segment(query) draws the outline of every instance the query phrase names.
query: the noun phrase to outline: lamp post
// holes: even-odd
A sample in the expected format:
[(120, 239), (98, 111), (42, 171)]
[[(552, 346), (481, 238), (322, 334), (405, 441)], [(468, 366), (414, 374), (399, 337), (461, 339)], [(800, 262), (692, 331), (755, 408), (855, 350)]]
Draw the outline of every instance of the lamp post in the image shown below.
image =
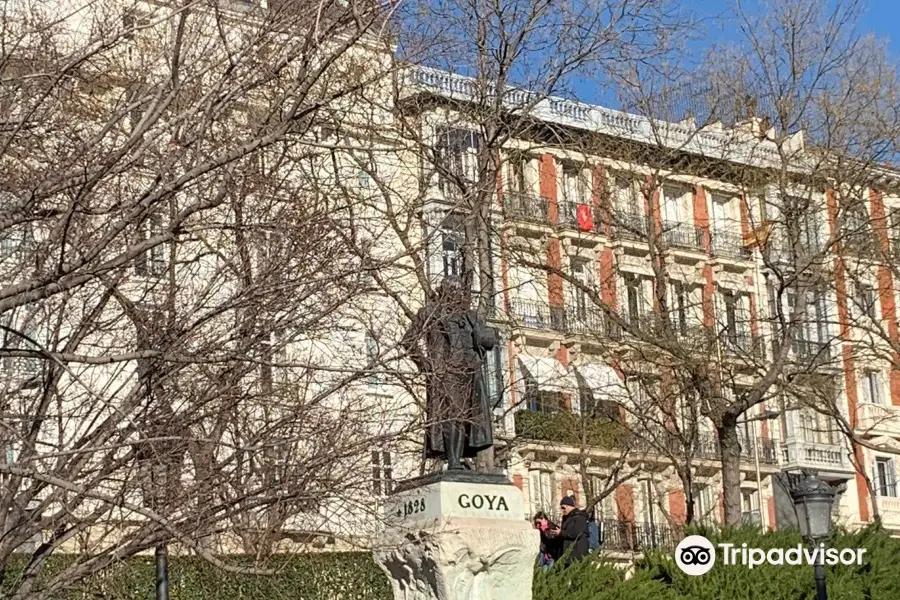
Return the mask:
[[(793, 487), (791, 493), (801, 533), (805, 539), (814, 546), (823, 542), (831, 536), (831, 514), (835, 491), (829, 484), (811, 475), (806, 475), (798, 484)], [(815, 568), (816, 594), (816, 600), (827, 600), (824, 566), (822, 552), (818, 552)]]

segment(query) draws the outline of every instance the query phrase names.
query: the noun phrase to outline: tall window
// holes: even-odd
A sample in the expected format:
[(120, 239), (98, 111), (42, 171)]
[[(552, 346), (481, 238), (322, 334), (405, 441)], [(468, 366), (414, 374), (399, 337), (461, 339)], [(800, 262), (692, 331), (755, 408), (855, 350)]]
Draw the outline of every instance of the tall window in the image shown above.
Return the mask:
[(802, 408), (799, 412), (799, 416), (801, 428), (801, 435), (803, 440), (809, 442), (830, 445), (837, 443), (837, 432), (831, 421), (830, 417), (810, 408)]
[(586, 204), (590, 201), (587, 184), (585, 180), (583, 169), (579, 165), (571, 164), (563, 164), (563, 197), (567, 203), (578, 204)]
[(676, 186), (667, 186), (662, 186), (661, 193), (662, 191), (661, 205), (662, 219), (672, 225), (691, 222), (690, 216), (686, 202), (687, 193), (686, 189)]
[(372, 450), (371, 455), (372, 483), (373, 493), (377, 496), (390, 494), (393, 490), (394, 485), (392, 457), (390, 452), (383, 450)]
[(453, 277), (462, 277), (464, 273), (464, 249), (465, 235), (462, 220), (454, 215), (449, 215), (444, 221), (439, 231), (441, 261), (440, 270), (444, 278)]
[(860, 315), (864, 315), (871, 319), (876, 319), (876, 299), (874, 287), (863, 282), (855, 284), (855, 301), (857, 305), (857, 309)]
[(697, 521), (716, 521), (716, 511), (717, 507), (715, 493), (713, 487), (708, 485), (698, 485), (694, 487), (693, 495), (695, 503), (694, 508), (694, 516)]
[(487, 353), (484, 368), (484, 373), (492, 408), (502, 408), (502, 402), (505, 389), (503, 361), (503, 343), (498, 343), (491, 351)]
[(469, 185), (477, 182), (478, 174), (477, 153), (480, 146), (480, 137), (478, 133), (468, 130), (455, 128), (442, 131), (440, 136), (439, 145), (439, 157), (443, 171), (440, 180), (442, 192), (446, 194), (460, 192), (460, 185)]
[[(167, 248), (165, 244), (158, 244), (135, 257), (134, 266), (136, 275), (144, 277), (160, 277), (164, 274), (166, 267), (166, 254)], [(154, 210), (138, 225), (137, 238), (137, 243), (142, 243), (162, 233), (163, 229), (163, 220), (160, 212)]]
[(528, 164), (529, 160), (527, 156), (519, 153), (513, 153), (508, 160), (508, 191), (514, 193), (526, 193), (529, 189), (527, 174)]
[(553, 485), (553, 478), (550, 472), (538, 470), (531, 470), (529, 473), (529, 493), (532, 511), (532, 515), (539, 511), (551, 511), (555, 508), (552, 495)]
[(862, 401), (866, 403), (878, 404), (882, 404), (881, 381), (880, 374), (876, 371), (867, 371), (862, 374), (860, 381), (862, 396)]
[(645, 303), (643, 293), (643, 279), (634, 273), (624, 273), (623, 275), (625, 298), (625, 307), (628, 313), (622, 316), (634, 326), (639, 326), (641, 318), (643, 317), (645, 310)]
[(578, 319), (586, 319), (590, 301), (584, 288), (590, 288), (593, 280), (589, 261), (581, 258), (572, 258), (570, 262), (570, 266), (573, 279), (578, 283), (572, 285), (572, 300)]
[(688, 317), (687, 313), (688, 301), (684, 283), (679, 281), (672, 281), (669, 285), (668, 304), (669, 302), (669, 321), (673, 329), (679, 334), (683, 336), (687, 334), (688, 322)]
[(876, 457), (875, 468), (875, 479), (873, 483), (875, 487), (875, 492), (877, 496), (888, 497), (897, 497), (896, 470), (894, 458)]

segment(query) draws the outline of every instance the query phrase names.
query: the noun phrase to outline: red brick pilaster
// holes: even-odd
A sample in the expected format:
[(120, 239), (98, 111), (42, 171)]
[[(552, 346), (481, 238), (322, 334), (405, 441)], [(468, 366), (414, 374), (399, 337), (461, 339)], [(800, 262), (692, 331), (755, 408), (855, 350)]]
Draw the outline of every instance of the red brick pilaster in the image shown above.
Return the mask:
[(702, 185), (697, 184), (693, 186), (693, 208), (694, 226), (702, 230), (704, 250), (708, 253), (711, 251), (711, 239), (709, 209), (705, 190)]
[(674, 523), (678, 525), (682, 525), (686, 523), (687, 518), (686, 501), (685, 492), (681, 489), (669, 491), (669, 513)]

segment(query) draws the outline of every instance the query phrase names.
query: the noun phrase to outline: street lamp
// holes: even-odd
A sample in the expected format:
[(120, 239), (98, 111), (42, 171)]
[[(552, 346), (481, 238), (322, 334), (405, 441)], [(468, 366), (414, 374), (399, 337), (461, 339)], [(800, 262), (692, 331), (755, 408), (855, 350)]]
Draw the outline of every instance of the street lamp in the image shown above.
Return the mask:
[[(832, 522), (831, 518), (832, 508), (835, 492), (832, 486), (812, 475), (808, 475), (792, 488), (791, 494), (801, 533), (805, 539), (814, 546), (822, 542), (830, 537)], [(823, 559), (822, 552), (818, 552), (815, 568), (815, 577), (817, 594), (815, 600), (827, 600)]]

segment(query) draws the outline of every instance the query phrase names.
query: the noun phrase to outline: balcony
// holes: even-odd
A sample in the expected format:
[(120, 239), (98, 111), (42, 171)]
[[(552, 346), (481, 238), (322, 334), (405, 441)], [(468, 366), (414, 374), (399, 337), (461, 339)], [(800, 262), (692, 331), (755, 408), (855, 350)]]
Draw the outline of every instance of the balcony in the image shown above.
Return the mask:
[(559, 204), (560, 213), (559, 218), (560, 224), (572, 228), (585, 232), (599, 232), (600, 228), (599, 226), (601, 221), (600, 216), (589, 201), (564, 201)]
[(723, 232), (717, 231), (712, 234), (711, 239), (711, 251), (714, 256), (727, 259), (747, 261), (752, 259), (752, 251), (746, 247), (744, 245), (742, 236), (729, 232)]
[(832, 357), (829, 343), (801, 338), (797, 338), (792, 341), (792, 352), (794, 361), (819, 366), (823, 366), (831, 362)]
[(663, 222), (662, 229), (663, 239), (668, 247), (696, 251), (704, 252), (704, 239), (705, 233), (703, 228), (693, 226), (685, 223)]
[(838, 443), (823, 441), (810, 441), (795, 434), (782, 445), (782, 469), (788, 471), (808, 468), (827, 472), (852, 473), (853, 469), (846, 455), (846, 450)]
[(619, 238), (646, 242), (648, 240), (650, 228), (650, 220), (647, 215), (638, 213), (634, 211), (614, 211), (612, 215), (614, 228), (616, 234)]
[(532, 329), (547, 330), (562, 332), (567, 332), (565, 308), (552, 306), (542, 302), (514, 299), (511, 304), (511, 315), (521, 326)]
[[(572, 446), (585, 445), (606, 450), (619, 450), (627, 448), (640, 455), (673, 456), (689, 454), (694, 459), (719, 461), (721, 456), (716, 434), (698, 434), (688, 449), (684, 441), (664, 432), (645, 436), (637, 435), (618, 422), (602, 418), (583, 417), (566, 411), (544, 412), (521, 410), (515, 413), (515, 427), (517, 436), (523, 439), (538, 441), (555, 442)], [(744, 464), (755, 464), (757, 452), (760, 465), (777, 465), (777, 456), (773, 439), (759, 438), (754, 442), (753, 438), (741, 435), (740, 442), (741, 446), (740, 459)]]
[(566, 334), (586, 335), (601, 337), (609, 337), (611, 333), (608, 319), (603, 311), (593, 306), (580, 306), (571, 304), (565, 307), (549, 305), (534, 301), (513, 300), (511, 304), (511, 315), (516, 322), (525, 328), (553, 331)]
[(609, 320), (607, 316), (602, 310), (591, 307), (576, 307), (572, 308), (567, 308), (565, 312), (565, 328), (566, 332), (580, 335), (589, 335), (606, 337), (610, 334)]
[(877, 496), (875, 500), (877, 504), (878, 513), (885, 528), (896, 531), (900, 530), (900, 498), (888, 496)]
[(723, 354), (734, 357), (751, 357), (759, 359), (765, 359), (765, 347), (762, 339), (754, 336), (748, 332), (729, 332), (727, 331), (722, 333), (720, 337)]
[(539, 224), (550, 224), (549, 200), (543, 197), (529, 193), (509, 191), (504, 196), (504, 207), (505, 215), (509, 218)]
[(862, 431), (864, 434), (873, 436), (884, 435), (891, 437), (900, 437), (900, 406), (874, 404), (870, 403), (861, 403), (857, 409), (857, 429)]

